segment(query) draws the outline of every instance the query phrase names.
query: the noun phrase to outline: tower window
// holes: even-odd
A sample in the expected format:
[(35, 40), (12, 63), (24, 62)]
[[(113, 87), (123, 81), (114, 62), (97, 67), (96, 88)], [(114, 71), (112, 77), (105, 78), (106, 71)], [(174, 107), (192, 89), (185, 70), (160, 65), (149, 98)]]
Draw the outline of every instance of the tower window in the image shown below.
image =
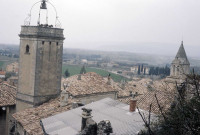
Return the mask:
[(25, 53), (29, 54), (30, 53), (30, 49), (29, 45), (26, 45), (26, 52)]
[(45, 42), (46, 41), (42, 41), (43, 46)]
[(175, 65), (173, 65), (173, 74), (175, 74)]
[(51, 42), (49, 42), (49, 45), (51, 45)]
[(56, 45), (58, 46), (59, 43), (57, 41)]

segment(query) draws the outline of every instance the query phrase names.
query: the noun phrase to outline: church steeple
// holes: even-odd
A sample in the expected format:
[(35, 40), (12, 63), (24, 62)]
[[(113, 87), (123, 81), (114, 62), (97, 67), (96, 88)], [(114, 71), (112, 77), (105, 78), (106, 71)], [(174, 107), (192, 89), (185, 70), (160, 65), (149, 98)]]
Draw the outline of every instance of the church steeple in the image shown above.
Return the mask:
[(182, 40), (181, 45), (176, 55), (176, 58), (183, 58), (187, 60), (187, 56), (183, 45), (183, 41)]
[(187, 56), (183, 45), (183, 41), (182, 40), (181, 45), (177, 53), (175, 58), (172, 62), (171, 65), (170, 76), (183, 76), (185, 74), (189, 74), (190, 70), (190, 64), (187, 58)]

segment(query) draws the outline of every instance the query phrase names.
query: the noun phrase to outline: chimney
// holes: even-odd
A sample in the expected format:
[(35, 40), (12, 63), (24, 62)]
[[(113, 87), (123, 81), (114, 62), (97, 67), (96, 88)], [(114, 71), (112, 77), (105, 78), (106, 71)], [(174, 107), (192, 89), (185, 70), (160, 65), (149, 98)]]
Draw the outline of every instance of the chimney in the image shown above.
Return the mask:
[(138, 92), (134, 92), (136, 93), (134, 95), (132, 91), (129, 91), (130, 95), (131, 98), (132, 96), (132, 100), (133, 99), (139, 95)]
[(68, 104), (69, 94), (66, 90), (68, 86), (68, 85), (64, 83), (63, 85), (64, 89), (65, 90), (62, 90), (60, 97), (60, 106), (66, 106)]
[(62, 106), (62, 107), (67, 105), (68, 103), (69, 93), (65, 90), (64, 89), (61, 93), (60, 100), (60, 106)]
[(110, 85), (111, 85), (111, 75), (109, 73), (108, 78), (107, 84)]
[(90, 109), (82, 108), (83, 111), (81, 117), (82, 115), (82, 120), (81, 131), (84, 130), (85, 126), (86, 128), (86, 123), (87, 119), (91, 118), (92, 116), (91, 115), (91, 111), (93, 110)]
[(81, 74), (79, 74), (77, 80), (81, 80)]
[(130, 110), (128, 111), (133, 112), (137, 109), (136, 108), (137, 100), (131, 99), (130, 102)]
[(129, 91), (130, 94), (129, 94), (132, 98), (133, 92), (131, 91)]
[(68, 84), (64, 83), (63, 82), (63, 86), (64, 90), (68, 87)]
[(124, 91), (125, 87), (125, 83), (126, 83), (124, 79), (121, 83), (121, 89), (123, 89)]

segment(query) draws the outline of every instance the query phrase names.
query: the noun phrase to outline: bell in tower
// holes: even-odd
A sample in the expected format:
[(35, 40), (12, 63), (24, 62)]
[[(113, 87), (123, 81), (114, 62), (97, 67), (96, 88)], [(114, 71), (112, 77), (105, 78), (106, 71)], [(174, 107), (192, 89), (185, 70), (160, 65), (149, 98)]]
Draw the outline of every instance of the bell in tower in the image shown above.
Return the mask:
[(46, 2), (47, 1), (43, 0), (41, 4), (40, 9), (47, 9)]

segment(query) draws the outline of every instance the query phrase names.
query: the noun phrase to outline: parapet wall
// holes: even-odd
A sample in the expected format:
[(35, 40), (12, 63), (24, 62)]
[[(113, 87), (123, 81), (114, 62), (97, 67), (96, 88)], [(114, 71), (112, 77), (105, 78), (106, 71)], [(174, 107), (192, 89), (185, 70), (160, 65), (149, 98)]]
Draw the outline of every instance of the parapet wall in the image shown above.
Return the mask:
[(64, 29), (56, 28), (49, 27), (37, 26), (21, 26), (21, 31), (19, 35), (21, 37), (34, 37), (38, 38), (40, 37), (44, 38), (46, 37), (54, 39), (59, 39), (63, 40), (64, 39), (63, 30)]

